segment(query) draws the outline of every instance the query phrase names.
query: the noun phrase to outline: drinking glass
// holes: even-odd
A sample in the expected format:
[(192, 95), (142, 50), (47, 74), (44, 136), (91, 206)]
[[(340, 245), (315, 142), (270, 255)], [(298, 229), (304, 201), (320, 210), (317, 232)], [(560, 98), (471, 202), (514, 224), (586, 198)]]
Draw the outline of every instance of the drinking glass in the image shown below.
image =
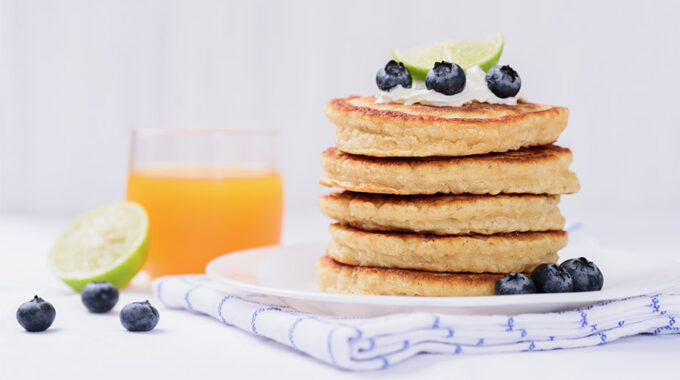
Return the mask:
[(283, 202), (281, 177), (276, 169), (277, 143), (277, 131), (266, 129), (219, 130), (132, 130), (126, 199), (140, 203), (149, 214), (150, 250), (144, 269), (152, 277), (184, 273), (204, 273), (205, 266), (212, 259), (222, 254), (252, 247), (278, 244), (280, 240)]

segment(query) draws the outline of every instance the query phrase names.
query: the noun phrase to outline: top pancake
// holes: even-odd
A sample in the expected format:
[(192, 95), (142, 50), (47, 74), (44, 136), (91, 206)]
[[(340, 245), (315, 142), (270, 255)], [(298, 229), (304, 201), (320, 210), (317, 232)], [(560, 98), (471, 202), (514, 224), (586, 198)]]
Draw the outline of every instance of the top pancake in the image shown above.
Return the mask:
[(336, 145), (342, 152), (378, 157), (464, 156), (494, 152), (504, 152), (530, 146), (549, 144), (556, 141), (566, 126), (569, 112), (567, 108), (521, 102), (514, 106), (483, 103), (472, 103), (457, 107), (439, 107), (422, 105), (376, 104), (374, 96), (364, 97), (351, 96), (346, 98), (330, 100), (325, 107), (326, 116), (338, 127), (336, 134)]

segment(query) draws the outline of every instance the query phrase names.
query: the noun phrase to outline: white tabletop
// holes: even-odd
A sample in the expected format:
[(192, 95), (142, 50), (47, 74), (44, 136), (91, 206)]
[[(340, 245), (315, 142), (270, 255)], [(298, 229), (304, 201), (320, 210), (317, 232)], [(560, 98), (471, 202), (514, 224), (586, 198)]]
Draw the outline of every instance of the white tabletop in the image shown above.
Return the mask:
[[(159, 306), (141, 280), (121, 292), (121, 298), (114, 311), (103, 315), (88, 314), (82, 305), (78, 296), (49, 273), (46, 263), (46, 255), (52, 242), (66, 222), (65, 218), (25, 215), (4, 215), (0, 220), (0, 379), (31, 379), (51, 376), (58, 379), (104, 378), (177, 378), (185, 376), (218, 376), (231, 379), (250, 378), (336, 378), (348, 376), (348, 372), (340, 371), (278, 344), (223, 325), (211, 318), (159, 307), (160, 323), (153, 332), (144, 334), (127, 333), (120, 325), (117, 312), (128, 302), (147, 299)], [(462, 379), (487, 378), (573, 378), (578, 375), (588, 378), (646, 378), (658, 375), (677, 375), (677, 356), (680, 351), (680, 335), (665, 336), (636, 336), (593, 348), (514, 354), (455, 356), (422, 355), (383, 371), (351, 375), (375, 378), (411, 377), (416, 378), (456, 377)], [(610, 247), (645, 250), (651, 254), (673, 254), (677, 257), (677, 238), (662, 231), (631, 234), (616, 227), (616, 218), (600, 219), (593, 229)], [(35, 292), (53, 304), (57, 311), (56, 322), (47, 332), (38, 334), (27, 333), (16, 323), (15, 314), (18, 305), (30, 299)], [(309, 215), (288, 217), (283, 241), (319, 240), (325, 236), (325, 226), (317, 216)]]

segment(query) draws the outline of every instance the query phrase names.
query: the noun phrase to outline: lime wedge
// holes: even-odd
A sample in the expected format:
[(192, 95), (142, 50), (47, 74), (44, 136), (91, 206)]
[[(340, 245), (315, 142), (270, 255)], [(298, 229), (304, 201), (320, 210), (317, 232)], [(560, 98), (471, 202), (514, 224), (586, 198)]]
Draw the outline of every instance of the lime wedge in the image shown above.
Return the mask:
[(487, 71), (498, 63), (504, 44), (504, 38), (503, 34), (499, 33), (493, 36), (480, 39), (461, 41), (448, 41), (425, 46), (417, 47), (405, 50), (393, 49), (392, 53), (395, 60), (404, 64), (409, 70), (414, 80), (424, 80), (427, 73), (434, 65), (435, 62), (444, 61), (455, 63), (465, 69), (478, 65), (482, 70)]
[(78, 292), (91, 281), (107, 281), (119, 288), (127, 284), (141, 268), (148, 254), (149, 242), (148, 218), (144, 209), (138, 204), (131, 202), (120, 202), (107, 205), (90, 211), (78, 217), (60, 235), (50, 253), (49, 261), (52, 272), (67, 284)]

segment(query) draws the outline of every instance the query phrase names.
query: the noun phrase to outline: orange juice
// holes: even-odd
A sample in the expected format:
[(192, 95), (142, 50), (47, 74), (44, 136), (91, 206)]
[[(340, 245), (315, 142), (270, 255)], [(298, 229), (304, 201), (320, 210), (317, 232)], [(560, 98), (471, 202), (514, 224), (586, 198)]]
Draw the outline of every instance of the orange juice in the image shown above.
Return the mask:
[(211, 259), (228, 252), (259, 246), (278, 244), (280, 240), (282, 213), (282, 181), (280, 175), (272, 170), (232, 168), (179, 167), (173, 168), (136, 169), (129, 174), (127, 188), (127, 199), (142, 204), (149, 216), (150, 238), (150, 252), (144, 269), (153, 277), (169, 274), (188, 273), (204, 273), (205, 266)]

